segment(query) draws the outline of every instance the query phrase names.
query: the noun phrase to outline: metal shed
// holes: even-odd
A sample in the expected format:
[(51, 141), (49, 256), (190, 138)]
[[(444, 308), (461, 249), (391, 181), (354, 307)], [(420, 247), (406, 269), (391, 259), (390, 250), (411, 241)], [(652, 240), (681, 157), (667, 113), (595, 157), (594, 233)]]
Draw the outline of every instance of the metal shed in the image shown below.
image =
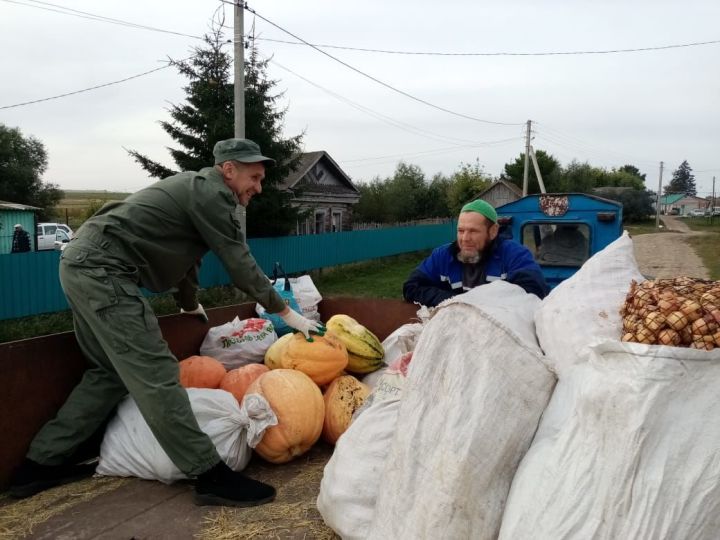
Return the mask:
[(30, 237), (31, 247), (32, 252), (36, 250), (36, 217), (35, 212), (41, 208), (21, 204), (4, 201), (0, 201), (0, 254), (7, 254), (11, 253), (13, 233), (15, 224), (20, 224)]

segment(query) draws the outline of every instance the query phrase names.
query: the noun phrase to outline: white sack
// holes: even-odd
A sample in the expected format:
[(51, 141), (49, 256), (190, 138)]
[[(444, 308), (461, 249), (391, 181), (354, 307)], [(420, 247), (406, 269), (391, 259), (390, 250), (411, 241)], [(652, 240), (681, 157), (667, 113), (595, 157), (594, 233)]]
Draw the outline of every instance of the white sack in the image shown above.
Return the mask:
[(252, 363), (262, 363), (267, 350), (278, 338), (272, 322), (266, 319), (258, 318), (251, 318), (240, 320), (238, 316), (231, 321), (219, 326), (210, 328), (205, 337), (200, 347), (200, 354), (214, 358), (222, 363), (228, 371)]
[(575, 366), (560, 380), (542, 420), (537, 435), (516, 474), (502, 523), (501, 540), (625, 539), (716, 540), (720, 529), (720, 398), (720, 351), (708, 352), (682, 348), (616, 342), (595, 345), (587, 363)]
[(317, 503), (317, 507), (326, 524), (345, 540), (361, 540), (367, 538), (369, 528), (373, 517), (378, 490), (383, 478), (382, 474), (391, 442), (395, 433), (400, 402), (398, 398), (393, 400), (377, 400), (356, 419), (339, 439), (331, 458), (325, 467)]
[(389, 335), (382, 343), (383, 349), (385, 354), (384, 359), (385, 363), (389, 365), (399, 357), (406, 353), (414, 350), (418, 339), (423, 328), (423, 323), (410, 323), (401, 326)]
[(384, 362), (383, 367), (373, 372), (366, 375), (362, 378), (362, 382), (367, 385), (372, 389), (376, 388), (380, 380), (388, 371), (388, 366), (405, 354), (414, 350), (417, 341), (424, 325), (423, 323), (410, 323), (401, 326), (389, 335), (382, 343), (384, 354)]
[[(223, 461), (233, 470), (240, 471), (244, 469), (251, 457), (252, 450), (260, 441), (267, 428), (277, 424), (277, 419), (268, 402), (261, 396), (254, 394), (247, 396), (240, 407), (233, 395), (223, 390), (189, 388), (187, 392), (200, 429), (210, 437)], [(133, 399), (129, 395), (119, 406), (116, 415), (108, 425), (101, 447), (99, 464), (96, 473), (109, 476), (130, 476), (169, 483), (187, 478), (170, 459), (155, 438)]]
[(543, 301), (535, 316), (537, 337), (552, 370), (561, 375), (563, 370), (574, 364), (586, 361), (589, 356), (589, 346), (607, 340), (619, 340), (622, 332), (622, 323), (619, 311), (624, 302), (633, 279), (639, 282), (644, 281), (635, 260), (632, 239), (625, 233), (621, 237), (593, 256), (571, 277), (556, 286)]
[(443, 304), (424, 328), (414, 353), (403, 393), (396, 432), (383, 474), (372, 524), (368, 536), (373, 539), (494, 539), (497, 535), (506, 498), (517, 466), (528, 447), (556, 380), (541, 361), (541, 354), (534, 337), (533, 313), (540, 301), (517, 286), (498, 281), (474, 289)]

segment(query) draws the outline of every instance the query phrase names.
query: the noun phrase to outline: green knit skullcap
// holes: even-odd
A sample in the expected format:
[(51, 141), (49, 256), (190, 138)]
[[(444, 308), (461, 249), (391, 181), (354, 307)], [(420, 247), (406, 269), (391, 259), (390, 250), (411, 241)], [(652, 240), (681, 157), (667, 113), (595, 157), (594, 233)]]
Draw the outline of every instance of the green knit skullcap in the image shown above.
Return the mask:
[(497, 214), (495, 208), (487, 202), (481, 199), (477, 199), (466, 204), (461, 208), (461, 213), (470, 212), (476, 212), (482, 215), (486, 218), (493, 223), (497, 223)]

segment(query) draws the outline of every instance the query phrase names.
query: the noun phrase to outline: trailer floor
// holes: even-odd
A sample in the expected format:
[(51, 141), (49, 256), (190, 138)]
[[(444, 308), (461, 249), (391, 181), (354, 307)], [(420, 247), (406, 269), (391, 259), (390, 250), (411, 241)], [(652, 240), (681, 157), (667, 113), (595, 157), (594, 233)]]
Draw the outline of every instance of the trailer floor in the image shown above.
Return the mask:
[(50, 490), (19, 502), (0, 494), (0, 538), (63, 539), (182, 539), (187, 538), (228, 539), (330, 539), (338, 538), (324, 524), (315, 504), (324, 467), (334, 448), (321, 442), (303, 456), (285, 465), (271, 465), (254, 456), (246, 471), (247, 475), (277, 487), (278, 496), (273, 503), (253, 508), (241, 509), (195, 505), (192, 500), (193, 488), (189, 483), (164, 484), (146, 480), (97, 477)]

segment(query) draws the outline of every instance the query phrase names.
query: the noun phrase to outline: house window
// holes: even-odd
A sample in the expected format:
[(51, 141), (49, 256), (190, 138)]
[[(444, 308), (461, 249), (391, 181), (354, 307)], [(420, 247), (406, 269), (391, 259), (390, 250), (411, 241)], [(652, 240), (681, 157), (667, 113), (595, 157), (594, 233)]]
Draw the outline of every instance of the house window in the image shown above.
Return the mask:
[(317, 234), (325, 233), (325, 211), (315, 212), (315, 220), (314, 233)]
[(301, 221), (298, 222), (297, 227), (297, 235), (305, 235), (310, 234), (310, 229), (309, 222), (306, 218), (305, 220)]
[(338, 232), (342, 231), (342, 213), (340, 212), (333, 212), (332, 215), (332, 232)]

